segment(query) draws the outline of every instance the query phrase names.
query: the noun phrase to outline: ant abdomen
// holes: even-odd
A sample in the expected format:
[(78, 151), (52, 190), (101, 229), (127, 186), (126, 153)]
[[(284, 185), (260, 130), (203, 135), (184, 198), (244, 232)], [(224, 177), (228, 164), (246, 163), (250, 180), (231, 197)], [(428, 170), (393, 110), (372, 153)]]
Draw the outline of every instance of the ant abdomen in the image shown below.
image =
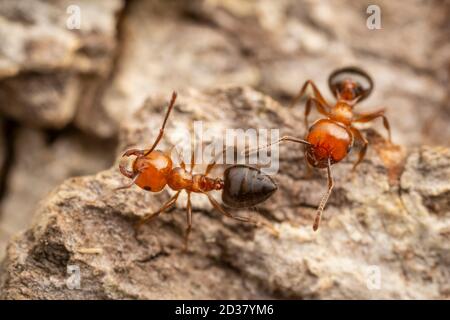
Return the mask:
[(228, 207), (239, 208), (251, 207), (260, 203), (267, 199), (277, 190), (277, 186), (270, 177), (257, 168), (245, 165), (235, 165), (226, 169), (224, 173), (224, 186), (222, 194), (222, 200)]
[(336, 98), (342, 98), (346, 100), (352, 100), (356, 98), (361, 101), (368, 97), (371, 93), (373, 89), (373, 82), (370, 76), (363, 70), (357, 67), (344, 67), (336, 70), (329, 76), (328, 80), (328, 84), (331, 91)]

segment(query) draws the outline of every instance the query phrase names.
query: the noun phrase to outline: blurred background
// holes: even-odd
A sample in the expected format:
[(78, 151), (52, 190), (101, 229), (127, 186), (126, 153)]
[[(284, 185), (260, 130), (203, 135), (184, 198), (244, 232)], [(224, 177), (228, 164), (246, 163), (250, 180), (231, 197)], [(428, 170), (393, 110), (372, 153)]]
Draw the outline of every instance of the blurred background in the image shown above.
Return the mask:
[[(4, 255), (6, 240), (29, 225), (37, 202), (68, 177), (91, 174), (110, 167), (116, 159), (117, 134), (120, 123), (132, 115), (149, 95), (169, 95), (171, 91), (194, 87), (199, 89), (225, 85), (244, 85), (254, 87), (286, 105), (308, 78), (314, 80), (328, 100), (332, 101), (326, 82), (328, 75), (336, 68), (351, 64), (365, 69), (375, 80), (375, 88), (372, 96), (359, 106), (361, 111), (386, 107), (393, 131), (394, 142), (412, 148), (419, 145), (450, 145), (450, 104), (449, 100), (450, 52), (450, 1), (440, 0), (382, 1), (244, 0), (196, 0), (190, 1), (100, 0), (73, 1), (0, 0), (0, 258)], [(377, 5), (380, 10), (380, 29), (368, 29), (367, 21), (373, 13), (367, 12), (369, 5)]]

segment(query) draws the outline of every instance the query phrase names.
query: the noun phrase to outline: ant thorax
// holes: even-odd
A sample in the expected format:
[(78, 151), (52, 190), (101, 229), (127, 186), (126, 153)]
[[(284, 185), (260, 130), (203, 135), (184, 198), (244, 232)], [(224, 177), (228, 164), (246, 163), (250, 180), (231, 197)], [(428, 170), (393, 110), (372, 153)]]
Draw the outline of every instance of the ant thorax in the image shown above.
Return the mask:
[(330, 113), (330, 118), (343, 124), (347, 126), (350, 125), (353, 117), (352, 107), (347, 103), (345, 101), (339, 100), (336, 104), (332, 109)]

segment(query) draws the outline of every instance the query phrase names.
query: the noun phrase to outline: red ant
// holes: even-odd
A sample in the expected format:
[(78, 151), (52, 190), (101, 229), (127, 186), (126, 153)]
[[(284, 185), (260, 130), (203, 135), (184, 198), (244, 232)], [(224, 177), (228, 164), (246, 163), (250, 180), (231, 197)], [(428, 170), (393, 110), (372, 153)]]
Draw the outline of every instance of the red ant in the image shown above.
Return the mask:
[(318, 229), (322, 213), (333, 188), (334, 184), (331, 174), (331, 165), (339, 162), (345, 158), (352, 148), (355, 139), (360, 141), (362, 145), (358, 158), (353, 167), (353, 171), (363, 159), (367, 150), (368, 142), (358, 129), (353, 127), (353, 123), (362, 123), (369, 122), (379, 117), (383, 119), (383, 124), (388, 132), (388, 138), (391, 143), (391, 135), (389, 123), (384, 114), (386, 110), (382, 109), (371, 113), (354, 113), (353, 109), (355, 105), (368, 97), (373, 89), (373, 81), (367, 73), (357, 67), (346, 67), (335, 71), (328, 77), (328, 84), (331, 91), (337, 100), (334, 106), (329, 105), (323, 97), (312, 80), (307, 80), (301, 88), (291, 105), (292, 108), (304, 95), (308, 86), (312, 87), (314, 95), (306, 100), (305, 117), (305, 127), (308, 128), (308, 118), (313, 102), (317, 109), (325, 118), (317, 120), (309, 129), (305, 140), (289, 136), (285, 136), (263, 148), (285, 141), (300, 143), (305, 145), (305, 157), (308, 164), (313, 167), (327, 169), (328, 187), (319, 204), (313, 226), (314, 232)]
[(133, 180), (128, 184), (115, 190), (128, 188), (135, 184), (145, 190), (152, 192), (160, 192), (166, 185), (176, 192), (159, 210), (142, 218), (139, 225), (155, 218), (175, 204), (182, 190), (187, 191), (187, 205), (186, 210), (187, 226), (185, 234), (185, 248), (187, 250), (188, 238), (192, 228), (192, 216), (191, 193), (200, 193), (206, 195), (213, 207), (226, 216), (240, 221), (267, 226), (274, 234), (278, 234), (271, 224), (245, 217), (234, 215), (226, 211), (209, 193), (215, 190), (223, 190), (222, 197), (223, 202), (230, 207), (237, 208), (251, 207), (266, 200), (277, 190), (277, 186), (270, 177), (262, 173), (259, 169), (244, 165), (232, 165), (224, 171), (224, 179), (218, 178), (212, 178), (208, 176), (216, 163), (215, 159), (208, 164), (203, 174), (193, 174), (194, 165), (194, 152), (191, 153), (191, 162), (189, 172), (186, 168), (186, 163), (182, 159), (179, 167), (173, 167), (173, 162), (170, 156), (170, 152), (165, 152), (155, 149), (162, 138), (169, 115), (174, 106), (177, 95), (174, 91), (171, 100), (158, 136), (152, 146), (147, 150), (131, 149), (124, 153), (122, 157), (137, 156), (132, 165), (132, 171), (128, 170), (122, 161), (119, 166), (120, 172), (125, 176)]

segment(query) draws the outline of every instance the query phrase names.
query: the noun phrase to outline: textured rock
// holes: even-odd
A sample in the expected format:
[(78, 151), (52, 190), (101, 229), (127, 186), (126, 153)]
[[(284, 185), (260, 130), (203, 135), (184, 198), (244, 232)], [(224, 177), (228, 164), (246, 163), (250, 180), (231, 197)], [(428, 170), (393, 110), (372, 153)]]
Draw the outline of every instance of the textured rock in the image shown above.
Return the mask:
[(122, 41), (120, 55), (111, 85), (106, 91), (102, 101), (106, 113), (118, 124), (141, 106), (147, 96), (153, 96), (175, 89), (180, 90), (187, 87), (206, 88), (227, 84), (254, 85), (258, 83), (258, 72), (255, 66), (247, 62), (239, 47), (221, 30), (195, 20), (183, 14), (184, 2), (169, 3), (162, 1), (135, 1), (130, 3), (122, 23), (121, 35)]
[(3, 170), (4, 163), (6, 156), (6, 137), (5, 139), (4, 134), (5, 126), (4, 119), (0, 118), (0, 172), (4, 171)]
[[(286, 104), (306, 79), (313, 79), (328, 100), (333, 101), (325, 83), (329, 73), (339, 66), (354, 64), (365, 68), (374, 77), (375, 89), (371, 97), (358, 107), (358, 111), (386, 107), (395, 142), (408, 147), (426, 144), (450, 146), (449, 67), (449, 1), (412, 1), (407, 5), (380, 0), (382, 30), (369, 30), (366, 26), (366, 1), (228, 0), (154, 1), (76, 1), (81, 10), (81, 30), (69, 30), (66, 26), (70, 1), (5, 0), (0, 2), (0, 113), (18, 121), (18, 139), (14, 142), (13, 165), (8, 171), (8, 184), (0, 208), (0, 257), (9, 236), (28, 226), (38, 200), (69, 176), (94, 173), (109, 164), (110, 147), (88, 137), (81, 138), (78, 133), (62, 136), (47, 146), (45, 133), (23, 128), (23, 124), (41, 128), (74, 126), (94, 136), (112, 137), (122, 125), (120, 152), (133, 145), (147, 146), (161, 120), (161, 108), (173, 89), (181, 92), (178, 111), (169, 124), (166, 147), (179, 142), (186, 130), (192, 131), (192, 120), (201, 119), (214, 129), (205, 137), (207, 141), (229, 127), (284, 127), (283, 132), (302, 136), (303, 106), (289, 111), (248, 88), (200, 93), (186, 88), (205, 89), (225, 84), (253, 86)], [(154, 298), (179, 297), (314, 297), (448, 297), (449, 233), (448, 148), (428, 147), (406, 150), (386, 146), (381, 137), (368, 129), (372, 148), (358, 175), (352, 178), (348, 162), (334, 168), (337, 183), (320, 232), (314, 235), (310, 229), (314, 209), (326, 184), (322, 174), (304, 175), (302, 154), (296, 146), (284, 146), (278, 193), (260, 208), (261, 214), (282, 229), (281, 239), (275, 240), (265, 232), (219, 218), (203, 197), (195, 197), (194, 231), (190, 255), (179, 252), (184, 223), (184, 203), (135, 237), (130, 226), (137, 215), (156, 209), (167, 196), (167, 192), (154, 196), (133, 188), (108, 198), (110, 189), (123, 182), (115, 168), (95, 176), (67, 181), (40, 205), (34, 226), (12, 242), (1, 279), (5, 297), (75, 297), (79, 298), (126, 297)], [(66, 289), (66, 265), (79, 265), (84, 279), (81, 290)], [(368, 290), (366, 272), (371, 264), (381, 266), (382, 290)], [(101, 255), (82, 254), (84, 247), (106, 247)], [(145, 108), (132, 117), (150, 95)], [(0, 141), (0, 162), (5, 153)], [(374, 125), (386, 136), (380, 123)], [(231, 281), (222, 285), (224, 276)]]
[(29, 226), (38, 202), (52, 190), (66, 179), (73, 176), (92, 174), (108, 167), (114, 161), (111, 157), (113, 147), (111, 143), (92, 139), (75, 132), (67, 132), (54, 136), (30, 129), (18, 129), (12, 142), (15, 150), (10, 168), (8, 168), (7, 182), (4, 197), (0, 205), (0, 228), (1, 232), (0, 249), (0, 257), (4, 256), (7, 239), (14, 234), (25, 229)]
[(21, 0), (17, 1), (3, 1), (0, 7), (0, 20), (2, 43), (2, 54), (0, 62), (0, 77), (11, 77), (23, 72), (46, 71), (61, 69), (68, 69), (86, 72), (108, 72), (111, 52), (115, 44), (115, 27), (116, 21), (113, 15), (121, 8), (121, 1), (115, 0), (106, 2), (100, 1), (77, 1), (76, 5), (80, 10), (80, 28), (69, 29), (67, 25), (72, 15), (69, 6), (74, 4), (70, 1), (61, 1), (53, 2)]
[[(329, 73), (337, 67), (352, 64), (364, 67), (375, 78), (375, 89), (373, 96), (358, 108), (364, 110), (386, 107), (392, 124), (395, 141), (407, 146), (417, 146), (422, 144), (447, 145), (450, 140), (448, 87), (450, 54), (448, 18), (450, 11), (448, 1), (413, 1), (407, 5), (384, 1), (376, 2), (381, 10), (381, 30), (369, 30), (366, 24), (368, 3), (364, 1), (301, 1), (293, 0), (273, 1), (207, 0), (185, 1), (79, 1), (82, 15), (82, 25), (80, 31), (70, 31), (66, 27), (68, 1), (49, 2), (23, 1), (3, 1), (0, 9), (0, 63), (0, 77), (8, 77), (0, 87), (0, 97), (7, 102), (0, 104), (1, 111), (22, 120), (44, 127), (61, 127), (72, 121), (82, 130), (103, 137), (115, 136), (121, 122), (132, 114), (143, 102), (146, 97), (175, 89), (180, 90), (188, 87), (209, 88), (224, 84), (250, 85), (287, 104), (306, 79), (313, 79), (327, 98), (332, 99), (325, 83)], [(49, 82), (64, 91), (47, 87)]]
[[(1, 272), (1, 298), (247, 298), (449, 298), (449, 240), (450, 207), (448, 201), (450, 152), (447, 148), (424, 147), (408, 152), (397, 146), (387, 144), (380, 135), (371, 130), (366, 130), (370, 143), (369, 153), (356, 174), (351, 173), (352, 157), (333, 168), (336, 185), (318, 233), (311, 229), (315, 208), (327, 183), (322, 171), (306, 172), (301, 147), (294, 145), (281, 146), (280, 172), (275, 176), (279, 186), (278, 193), (258, 208), (259, 218), (270, 220), (280, 232), (278, 240), (264, 230), (226, 219), (212, 209), (202, 196), (193, 198), (194, 223), (189, 252), (181, 251), (185, 223), (185, 202), (179, 199), (177, 207), (135, 232), (133, 224), (139, 216), (157, 209), (169, 195), (167, 191), (154, 195), (135, 187), (115, 192), (114, 188), (126, 182), (115, 167), (92, 176), (68, 179), (40, 203), (32, 228), (14, 237), (8, 248)], [(169, 123), (161, 148), (166, 148), (178, 142), (180, 132), (191, 127), (192, 120), (203, 120), (205, 126), (216, 129), (210, 134), (217, 137), (225, 128), (280, 128), (282, 133), (300, 135), (301, 110), (288, 110), (269, 98), (248, 88), (200, 91), (189, 90), (181, 93)], [(162, 112), (167, 97), (158, 96), (149, 100), (122, 128), (119, 153), (131, 146), (146, 147), (155, 136), (163, 116)], [(79, 289), (69, 289), (66, 285), (68, 266), (80, 268), (81, 281)], [(381, 276), (380, 288), (372, 290), (370, 273), (375, 269)], [(257, 214), (251, 210), (241, 210), (239, 214)]]
[(449, 146), (450, 137), (448, 103), (450, 47), (447, 40), (450, 36), (449, 20), (450, 4), (446, 1), (413, 1), (406, 5), (389, 1), (380, 1), (376, 3), (381, 9), (381, 30), (369, 30), (366, 25), (368, 3), (364, 1), (298, 1), (294, 0), (276, 1), (267, 0), (250, 2), (230, 0), (226, 1), (202, 1), (192, 2), (189, 11), (225, 31), (232, 39), (236, 39), (250, 62), (257, 65), (261, 73), (258, 88), (272, 96), (288, 102), (306, 80), (313, 79), (327, 99), (332, 100), (326, 82), (331, 71), (340, 66), (357, 65), (365, 68), (374, 77), (375, 87), (374, 94), (357, 109), (371, 110), (385, 106), (393, 127), (395, 140), (403, 145), (414, 146), (422, 144), (443, 144)]
[(2, 109), (8, 116), (16, 118), (29, 125), (35, 125), (53, 128), (61, 128), (67, 124), (74, 116), (79, 92), (79, 84), (77, 80), (73, 75), (67, 74), (52, 74), (51, 76), (39, 74), (26, 74), (6, 79), (0, 80), (0, 98), (2, 102)]
[(81, 23), (79, 29), (68, 29), (67, 23), (73, 13), (67, 8), (74, 3), (70, 1), (47, 2), (34, 0), (30, 1), (3, 1), (0, 5), (0, 80), (1, 112), (17, 119), (40, 127), (61, 128), (74, 118), (80, 93), (80, 79), (77, 74), (92, 74), (103, 78), (108, 76), (116, 44), (116, 14), (123, 4), (120, 0), (110, 1), (78, 1), (77, 5), (80, 11)]
[[(0, 119), (0, 201), (4, 199), (5, 194), (6, 180), (6, 173), (7, 169), (6, 166), (7, 166), (5, 161), (6, 159), (6, 149), (7, 151), (6, 143), (6, 139), (4, 135), (5, 126), (4, 121), (3, 119)], [(0, 243), (6, 244), (9, 238), (9, 235), (2, 229), (4, 228), (0, 228)], [(0, 213), (1, 215), (1, 210)]]

